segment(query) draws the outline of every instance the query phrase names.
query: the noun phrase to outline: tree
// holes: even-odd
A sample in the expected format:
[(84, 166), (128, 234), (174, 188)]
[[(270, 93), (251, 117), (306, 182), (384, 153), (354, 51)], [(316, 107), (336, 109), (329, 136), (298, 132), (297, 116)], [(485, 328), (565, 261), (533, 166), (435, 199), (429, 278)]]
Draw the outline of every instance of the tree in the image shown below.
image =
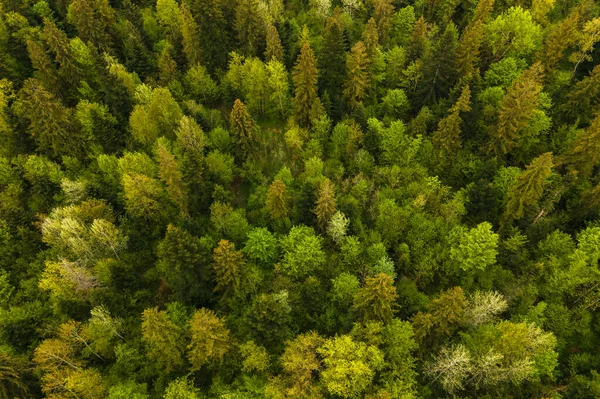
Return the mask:
[(318, 99), (317, 94), (318, 71), (316, 65), (315, 57), (313, 51), (308, 42), (304, 42), (302, 46), (295, 66), (292, 75), (294, 84), (295, 96), (294, 100), (295, 108), (295, 118), (299, 125), (303, 127), (309, 127), (311, 122), (311, 113), (314, 106)]
[(158, 174), (160, 178), (166, 186), (166, 191), (170, 198), (178, 207), (182, 215), (188, 215), (188, 191), (183, 179), (183, 174), (179, 165), (172, 153), (169, 150), (166, 145), (165, 141), (159, 139), (158, 144), (157, 154), (159, 166), (159, 170)]
[(498, 59), (508, 56), (517, 57), (526, 57), (538, 50), (542, 42), (542, 30), (541, 26), (534, 22), (530, 11), (517, 6), (518, 7), (512, 7), (492, 21), (486, 24), (484, 37), (487, 45), (493, 55)]
[(274, 25), (270, 25), (267, 29), (266, 36), (266, 42), (265, 59), (269, 62), (274, 60), (283, 63), (284, 61), (284, 52), (280, 37), (277, 29)]
[(244, 103), (238, 99), (236, 99), (233, 106), (230, 116), (231, 129), (236, 137), (241, 153), (245, 155), (249, 153), (255, 140), (255, 124)]
[(201, 391), (193, 386), (193, 383), (186, 378), (182, 377), (170, 382), (165, 391), (164, 399), (201, 399)]
[(239, 348), (241, 353), (244, 358), (242, 366), (242, 370), (249, 372), (255, 371), (260, 373), (268, 370), (270, 361), (269, 358), (269, 354), (265, 348), (254, 343), (254, 341), (249, 341), (239, 346)]
[(600, 162), (600, 114), (598, 114), (587, 129), (577, 137), (566, 155), (567, 162), (576, 168), (583, 178), (590, 177), (594, 169)]
[(73, 121), (72, 111), (64, 106), (54, 95), (40, 86), (38, 81), (34, 79), (27, 79), (18, 94), (19, 98), (14, 107), (15, 113), (29, 122), (28, 130), (37, 144), (38, 150), (49, 155), (59, 155), (82, 156), (88, 148), (89, 139), (78, 132)]
[(184, 52), (187, 60), (188, 66), (193, 66), (199, 64), (202, 58), (199, 46), (200, 40), (198, 26), (190, 10), (185, 1), (182, 1), (180, 6), (181, 24), (181, 33)]
[(319, 192), (314, 213), (316, 214), (318, 222), (322, 229), (325, 229), (331, 218), (336, 211), (335, 186), (329, 179), (325, 179), (320, 185)]
[(304, 277), (318, 270), (326, 261), (322, 246), (322, 238), (315, 233), (313, 228), (305, 226), (295, 226), (290, 230), (289, 234), (281, 239), (280, 245), (283, 252), (283, 259), (279, 266), (282, 273), (291, 277), (299, 278)]
[(241, 276), (244, 266), (244, 259), (242, 251), (235, 251), (235, 245), (226, 240), (220, 240), (218, 246), (214, 249), (213, 256), (214, 263), (213, 268), (216, 277), (217, 285), (214, 291), (221, 291), (226, 295), (231, 295), (235, 293), (240, 283)]
[(226, 17), (224, 11), (223, 0), (193, 0), (190, 4), (190, 9), (194, 17), (199, 28), (199, 33), (201, 53), (207, 66), (211, 72), (218, 68), (224, 69), (226, 67), (228, 51), (230, 44), (228, 33)]
[(275, 219), (281, 219), (289, 216), (289, 196), (286, 185), (281, 179), (276, 179), (270, 186), (267, 193), (266, 202), (266, 207), (271, 216)]
[(269, 86), (271, 94), (271, 101), (275, 104), (279, 111), (282, 119), (285, 119), (288, 107), (289, 99), (289, 91), (288, 74), (283, 64), (279, 61), (273, 59), (268, 62), (266, 66), (269, 77)]
[(190, 331), (191, 341), (187, 348), (188, 350), (188, 358), (194, 369), (198, 370), (204, 365), (213, 361), (221, 361), (230, 348), (230, 342), (229, 331), (225, 326), (224, 322), (211, 310), (201, 308), (195, 312), (190, 321)]
[(573, 8), (567, 17), (555, 25), (551, 27), (547, 37), (544, 41), (543, 48), (538, 52), (537, 57), (544, 65), (548, 71), (552, 71), (562, 59), (564, 51), (575, 44), (578, 36), (580, 22), (585, 7), (579, 6)]
[(265, 24), (261, 16), (259, 9), (259, 0), (240, 0), (237, 4), (235, 12), (235, 23), (234, 25), (237, 35), (238, 42), (242, 45), (242, 53), (247, 56), (254, 56), (262, 52), (260, 50), (265, 37)]
[(210, 296), (209, 279), (209, 270), (205, 263), (203, 252), (205, 245), (203, 241), (185, 230), (169, 224), (164, 237), (159, 243), (157, 249), (158, 260), (156, 265), (157, 269), (171, 289), (173, 298), (184, 303), (188, 303), (198, 299), (205, 299)]
[(243, 249), (244, 254), (252, 261), (256, 262), (265, 266), (270, 266), (276, 261), (278, 246), (277, 240), (269, 230), (265, 228), (256, 227), (249, 232), (248, 234), (246, 243)]
[(327, 232), (330, 237), (338, 244), (342, 244), (346, 236), (349, 221), (342, 212), (338, 210), (333, 215), (329, 220), (327, 228)]
[(419, 312), (413, 317), (413, 327), (415, 330), (415, 336), (420, 344), (427, 342), (435, 343), (450, 335), (459, 327), (464, 315), (467, 300), (461, 287), (457, 287), (447, 290), (441, 293), (438, 298), (431, 300), (427, 306), (429, 312), (425, 313)]
[(383, 366), (384, 360), (383, 354), (377, 347), (354, 341), (348, 334), (326, 340), (317, 351), (323, 358), (324, 369), (321, 373), (321, 379), (328, 391), (333, 395), (338, 395), (343, 398), (359, 398), (371, 385), (376, 372)]
[(153, 144), (157, 138), (163, 135), (170, 139), (174, 138), (174, 134), (183, 115), (182, 111), (178, 104), (173, 97), (169, 89), (163, 87), (159, 87), (152, 90), (148, 87), (143, 85), (137, 87), (137, 95), (140, 100), (140, 104), (136, 104), (129, 118), (129, 123), (132, 136), (139, 142), (146, 145)]
[(460, 137), (462, 129), (461, 128), (462, 120), (459, 113), (469, 112), (471, 110), (470, 103), (470, 96), (471, 94), (469, 85), (466, 85), (463, 89), (459, 98), (450, 110), (449, 109), (450, 114), (438, 122), (438, 129), (433, 135), (432, 140), (443, 154), (456, 154), (457, 150), (461, 148), (461, 139)]
[(281, 357), (281, 364), (283, 371), (281, 375), (271, 378), (266, 388), (266, 393), (276, 398), (303, 398), (320, 397), (320, 389), (315, 379), (316, 372), (322, 367), (317, 352), (325, 340), (315, 332), (310, 332), (296, 336), (293, 340), (287, 342), (284, 353)]
[(375, 320), (385, 322), (390, 322), (396, 309), (396, 300), (398, 296), (396, 292), (396, 288), (393, 284), (393, 278), (384, 273), (380, 273), (375, 276), (366, 278), (364, 286), (358, 291), (354, 297), (353, 309), (358, 313), (362, 320)]
[(374, 0), (374, 17), (377, 24), (378, 32), (381, 43), (384, 44), (387, 42), (393, 23), (393, 16), (395, 11), (394, 9), (393, 0)]
[(492, 134), (496, 151), (500, 153), (505, 154), (512, 149), (519, 137), (519, 133), (528, 126), (534, 112), (538, 105), (539, 95), (542, 89), (541, 78), (542, 80), (543, 67), (540, 62), (537, 62), (521, 74), (519, 78), (514, 81), (508, 89), (503, 99), (498, 112), (498, 119), (497, 123), (492, 130)]
[(184, 348), (182, 343), (184, 335), (182, 327), (173, 322), (166, 311), (159, 311), (158, 308), (148, 308), (142, 314), (142, 339), (146, 345), (149, 357), (155, 362), (157, 367), (162, 373), (169, 374), (183, 366), (184, 362), (183, 354)]
[(484, 222), (468, 231), (463, 231), (459, 233), (456, 241), (450, 249), (450, 258), (453, 263), (458, 265), (463, 271), (470, 271), (474, 269), (483, 270), (492, 265), (496, 262), (497, 251), (499, 236), (493, 232), (491, 224)]
[(484, 26), (482, 21), (474, 21), (464, 29), (460, 37), (456, 50), (456, 56), (455, 60), (459, 78), (468, 78), (472, 77), (476, 70), (479, 60), (480, 49), (484, 38)]
[(32, 40), (27, 40), (27, 51), (32, 64), (36, 71), (36, 77), (46, 90), (51, 90), (55, 94), (59, 95), (60, 94), (55, 68), (42, 45)]
[(364, 43), (361, 40), (354, 45), (350, 54), (347, 55), (346, 64), (347, 77), (344, 86), (344, 95), (352, 109), (361, 104), (365, 97), (369, 83), (369, 75), (368, 71), (369, 63)]
[(333, 116), (341, 116), (341, 108), (340, 99), (342, 96), (342, 89), (344, 84), (346, 55), (346, 42), (344, 34), (344, 29), (341, 16), (335, 13), (333, 16), (328, 18), (323, 31), (323, 46), (318, 58), (318, 63), (320, 72), (319, 83), (319, 89), (323, 96), (326, 92), (332, 102)]
[(438, 380), (444, 389), (451, 394), (464, 388), (465, 381), (473, 369), (470, 353), (465, 346), (459, 344), (453, 347), (444, 347), (431, 364), (427, 367), (426, 372), (428, 375), (432, 376), (434, 380)]
[(80, 38), (85, 42), (91, 42), (98, 48), (103, 51), (110, 50), (113, 44), (112, 39), (114, 37), (113, 32), (116, 22), (115, 10), (110, 5), (108, 0), (74, 0), (70, 6), (70, 11), (68, 15), (70, 21), (76, 28)]
[(577, 38), (578, 44), (578, 51), (572, 54), (568, 59), (575, 64), (573, 71), (574, 75), (580, 63), (586, 60), (592, 60), (589, 54), (597, 43), (600, 42), (600, 17), (597, 17), (587, 22), (586, 22), (581, 33)]
[(550, 175), (552, 171), (553, 163), (552, 153), (547, 152), (534, 159), (518, 177), (515, 183), (510, 187), (507, 195), (504, 216), (505, 220), (513, 220), (523, 218), (525, 211), (525, 207), (536, 205), (543, 194), (543, 190), (547, 179)]

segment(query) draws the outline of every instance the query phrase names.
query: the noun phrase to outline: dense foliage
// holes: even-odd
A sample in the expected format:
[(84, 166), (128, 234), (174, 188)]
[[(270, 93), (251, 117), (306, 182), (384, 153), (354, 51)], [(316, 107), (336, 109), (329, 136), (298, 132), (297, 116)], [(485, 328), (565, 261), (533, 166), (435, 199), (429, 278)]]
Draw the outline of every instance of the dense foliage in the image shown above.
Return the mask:
[(474, 398), (599, 398), (600, 387), (600, 5), (589, 0), (0, 0), (0, 398), (163, 399)]

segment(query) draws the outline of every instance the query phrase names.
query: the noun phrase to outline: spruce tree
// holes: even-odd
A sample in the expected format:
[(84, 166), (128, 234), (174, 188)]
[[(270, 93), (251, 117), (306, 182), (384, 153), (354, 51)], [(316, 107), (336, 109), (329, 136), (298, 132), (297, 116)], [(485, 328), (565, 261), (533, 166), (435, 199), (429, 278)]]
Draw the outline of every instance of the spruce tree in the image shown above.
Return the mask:
[(337, 118), (341, 117), (342, 109), (343, 104), (341, 100), (345, 74), (346, 48), (346, 44), (343, 25), (339, 14), (335, 14), (327, 20), (323, 33), (323, 46), (318, 60), (319, 68), (322, 72), (319, 79), (319, 90), (323, 95), (327, 94), (332, 104), (332, 116)]
[(459, 98), (450, 110), (449, 109), (450, 114), (439, 122), (437, 131), (433, 134), (432, 141), (444, 155), (455, 155), (462, 145), (460, 137), (462, 120), (459, 114), (471, 111), (470, 102), (470, 97), (471, 95), (470, 88), (467, 84), (463, 89)]
[(201, 62), (201, 56), (199, 44), (200, 43), (199, 30), (198, 26), (190, 10), (185, 1), (182, 1), (180, 8), (182, 22), (181, 25), (181, 32), (183, 48), (187, 61), (188, 67), (192, 67)]
[(347, 55), (346, 64), (347, 77), (344, 86), (344, 95), (348, 102), (351, 108), (355, 108), (362, 103), (365, 98), (369, 83), (369, 62), (364, 42), (360, 41), (353, 46), (351, 53)]
[(295, 105), (295, 118), (299, 125), (303, 127), (309, 127), (311, 123), (311, 113), (318, 99), (317, 94), (318, 71), (316, 65), (314, 53), (307, 40), (303, 45), (292, 73), (295, 95), (294, 101)]
[(255, 137), (256, 133), (255, 132), (256, 126), (244, 103), (238, 99), (236, 99), (233, 106), (230, 116), (231, 129), (235, 136), (242, 155), (248, 155), (256, 139)]
[(241, 45), (241, 54), (248, 56), (255, 56), (264, 51), (263, 44), (265, 40), (265, 25), (260, 13), (258, 0), (238, 0), (235, 12), (235, 22), (234, 26), (236, 31), (238, 43)]
[(519, 78), (515, 79), (507, 91), (503, 99), (498, 112), (498, 120), (496, 125), (492, 129), (492, 138), (494, 142), (494, 148), (497, 153), (505, 154), (511, 150), (519, 139), (519, 132), (528, 126), (533, 113), (537, 109), (539, 94), (542, 89), (541, 78), (542, 80), (543, 67), (540, 62), (537, 62), (521, 74)]
[(226, 295), (232, 295), (235, 293), (239, 286), (244, 265), (244, 257), (241, 250), (235, 250), (235, 245), (227, 240), (220, 240), (218, 246), (214, 249), (213, 256), (214, 263), (213, 268), (217, 284), (214, 291), (219, 291)]
[(273, 60), (275, 60), (284, 63), (284, 51), (279, 34), (277, 29), (274, 25), (270, 25), (267, 29), (266, 36), (266, 43), (265, 58), (267, 62)]
[(316, 206), (314, 210), (320, 227), (324, 230), (337, 209), (337, 205), (335, 195), (335, 186), (329, 179), (325, 179), (320, 186)]
[(289, 216), (289, 196), (287, 190), (286, 184), (280, 179), (276, 179), (270, 186), (268, 190), (266, 201), (266, 206), (267, 210), (274, 219), (280, 219)]

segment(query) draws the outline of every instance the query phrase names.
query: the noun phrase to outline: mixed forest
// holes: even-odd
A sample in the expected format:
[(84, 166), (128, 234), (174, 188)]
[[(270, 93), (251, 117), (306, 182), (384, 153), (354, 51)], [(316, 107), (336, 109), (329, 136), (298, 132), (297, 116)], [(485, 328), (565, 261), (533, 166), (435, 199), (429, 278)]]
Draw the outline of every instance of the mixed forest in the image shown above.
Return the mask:
[(589, 0), (0, 0), (0, 398), (104, 399), (396, 399), (477, 398), (598, 399), (600, 393), (600, 3)]

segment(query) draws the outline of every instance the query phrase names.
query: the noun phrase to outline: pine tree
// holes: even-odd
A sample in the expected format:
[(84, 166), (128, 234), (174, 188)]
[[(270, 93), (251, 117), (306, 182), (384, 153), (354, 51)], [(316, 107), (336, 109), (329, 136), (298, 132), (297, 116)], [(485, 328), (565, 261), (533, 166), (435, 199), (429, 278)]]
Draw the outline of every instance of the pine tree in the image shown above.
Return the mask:
[(318, 197), (314, 211), (317, 217), (319, 225), (322, 229), (325, 229), (331, 218), (337, 209), (337, 205), (335, 195), (335, 188), (333, 183), (327, 178), (320, 185)]
[(242, 271), (245, 261), (241, 250), (235, 251), (235, 245), (227, 240), (220, 240), (218, 246), (214, 249), (213, 256), (214, 263), (213, 268), (217, 283), (214, 291), (219, 291), (226, 295), (231, 295), (235, 293), (240, 283)]
[(289, 198), (287, 190), (286, 185), (281, 179), (276, 179), (270, 186), (268, 190), (266, 201), (266, 207), (271, 216), (275, 219), (279, 219), (287, 217), (289, 214)]
[(284, 63), (284, 51), (279, 34), (277, 29), (274, 25), (270, 25), (267, 29), (266, 36), (266, 42), (265, 59), (268, 61), (275, 60)]
[(256, 126), (244, 103), (238, 99), (236, 99), (233, 106), (230, 116), (231, 129), (235, 136), (241, 153), (246, 156), (250, 153), (251, 148), (256, 139), (255, 136), (255, 132)]
[(235, 12), (235, 22), (234, 26), (236, 31), (238, 41), (241, 46), (242, 54), (249, 57), (254, 56), (262, 52), (261, 49), (265, 39), (265, 35), (264, 22), (259, 11), (259, 0), (238, 0)]
[(194, 370), (198, 370), (204, 365), (212, 361), (221, 361), (230, 348), (230, 340), (229, 331), (226, 327), (224, 321), (219, 318), (212, 310), (201, 308), (195, 312), (190, 322), (190, 331), (191, 341), (188, 347), (188, 358)]
[(347, 55), (346, 64), (347, 77), (344, 86), (344, 95), (351, 107), (354, 108), (363, 102), (369, 83), (369, 70), (368, 72), (369, 62), (365, 46), (363, 42), (359, 41), (353, 47), (350, 54)]
[(305, 41), (302, 47), (292, 74), (295, 91), (295, 118), (299, 125), (303, 127), (309, 127), (311, 123), (311, 113), (318, 99), (317, 94), (318, 71), (316, 65), (314, 53), (309, 43)]
[(542, 89), (541, 78), (542, 80), (543, 67), (540, 62), (537, 62), (521, 74), (519, 78), (515, 79), (507, 91), (502, 101), (498, 114), (498, 121), (496, 125), (492, 130), (493, 139), (496, 152), (501, 154), (505, 154), (510, 151), (518, 140), (520, 131), (528, 126), (531, 118), (538, 105), (539, 94)]
[(201, 62), (201, 54), (199, 44), (200, 43), (199, 30), (198, 26), (190, 10), (185, 1), (182, 1), (180, 8), (182, 22), (181, 27), (181, 31), (183, 50), (186, 56), (188, 67), (193, 67)]
[(504, 215), (504, 219), (509, 221), (521, 219), (525, 213), (525, 208), (529, 206), (535, 206), (538, 202), (542, 195), (545, 184), (552, 171), (553, 163), (552, 152), (547, 152), (534, 159), (518, 177), (516, 182), (509, 189), (506, 199), (506, 203)]
[(365, 285), (355, 294), (353, 308), (360, 316), (363, 321), (371, 320), (380, 321), (387, 323), (391, 321), (395, 312), (395, 302), (398, 296), (396, 292), (396, 287), (394, 286), (392, 277), (385, 273), (380, 273), (375, 276), (366, 278)]
[(443, 154), (449, 155), (456, 154), (461, 147), (461, 141), (460, 137), (462, 120), (459, 113), (469, 112), (471, 110), (470, 103), (470, 88), (468, 85), (463, 88), (461, 95), (457, 101), (449, 111), (449, 115), (441, 120), (438, 125), (438, 130), (433, 134), (432, 141)]

